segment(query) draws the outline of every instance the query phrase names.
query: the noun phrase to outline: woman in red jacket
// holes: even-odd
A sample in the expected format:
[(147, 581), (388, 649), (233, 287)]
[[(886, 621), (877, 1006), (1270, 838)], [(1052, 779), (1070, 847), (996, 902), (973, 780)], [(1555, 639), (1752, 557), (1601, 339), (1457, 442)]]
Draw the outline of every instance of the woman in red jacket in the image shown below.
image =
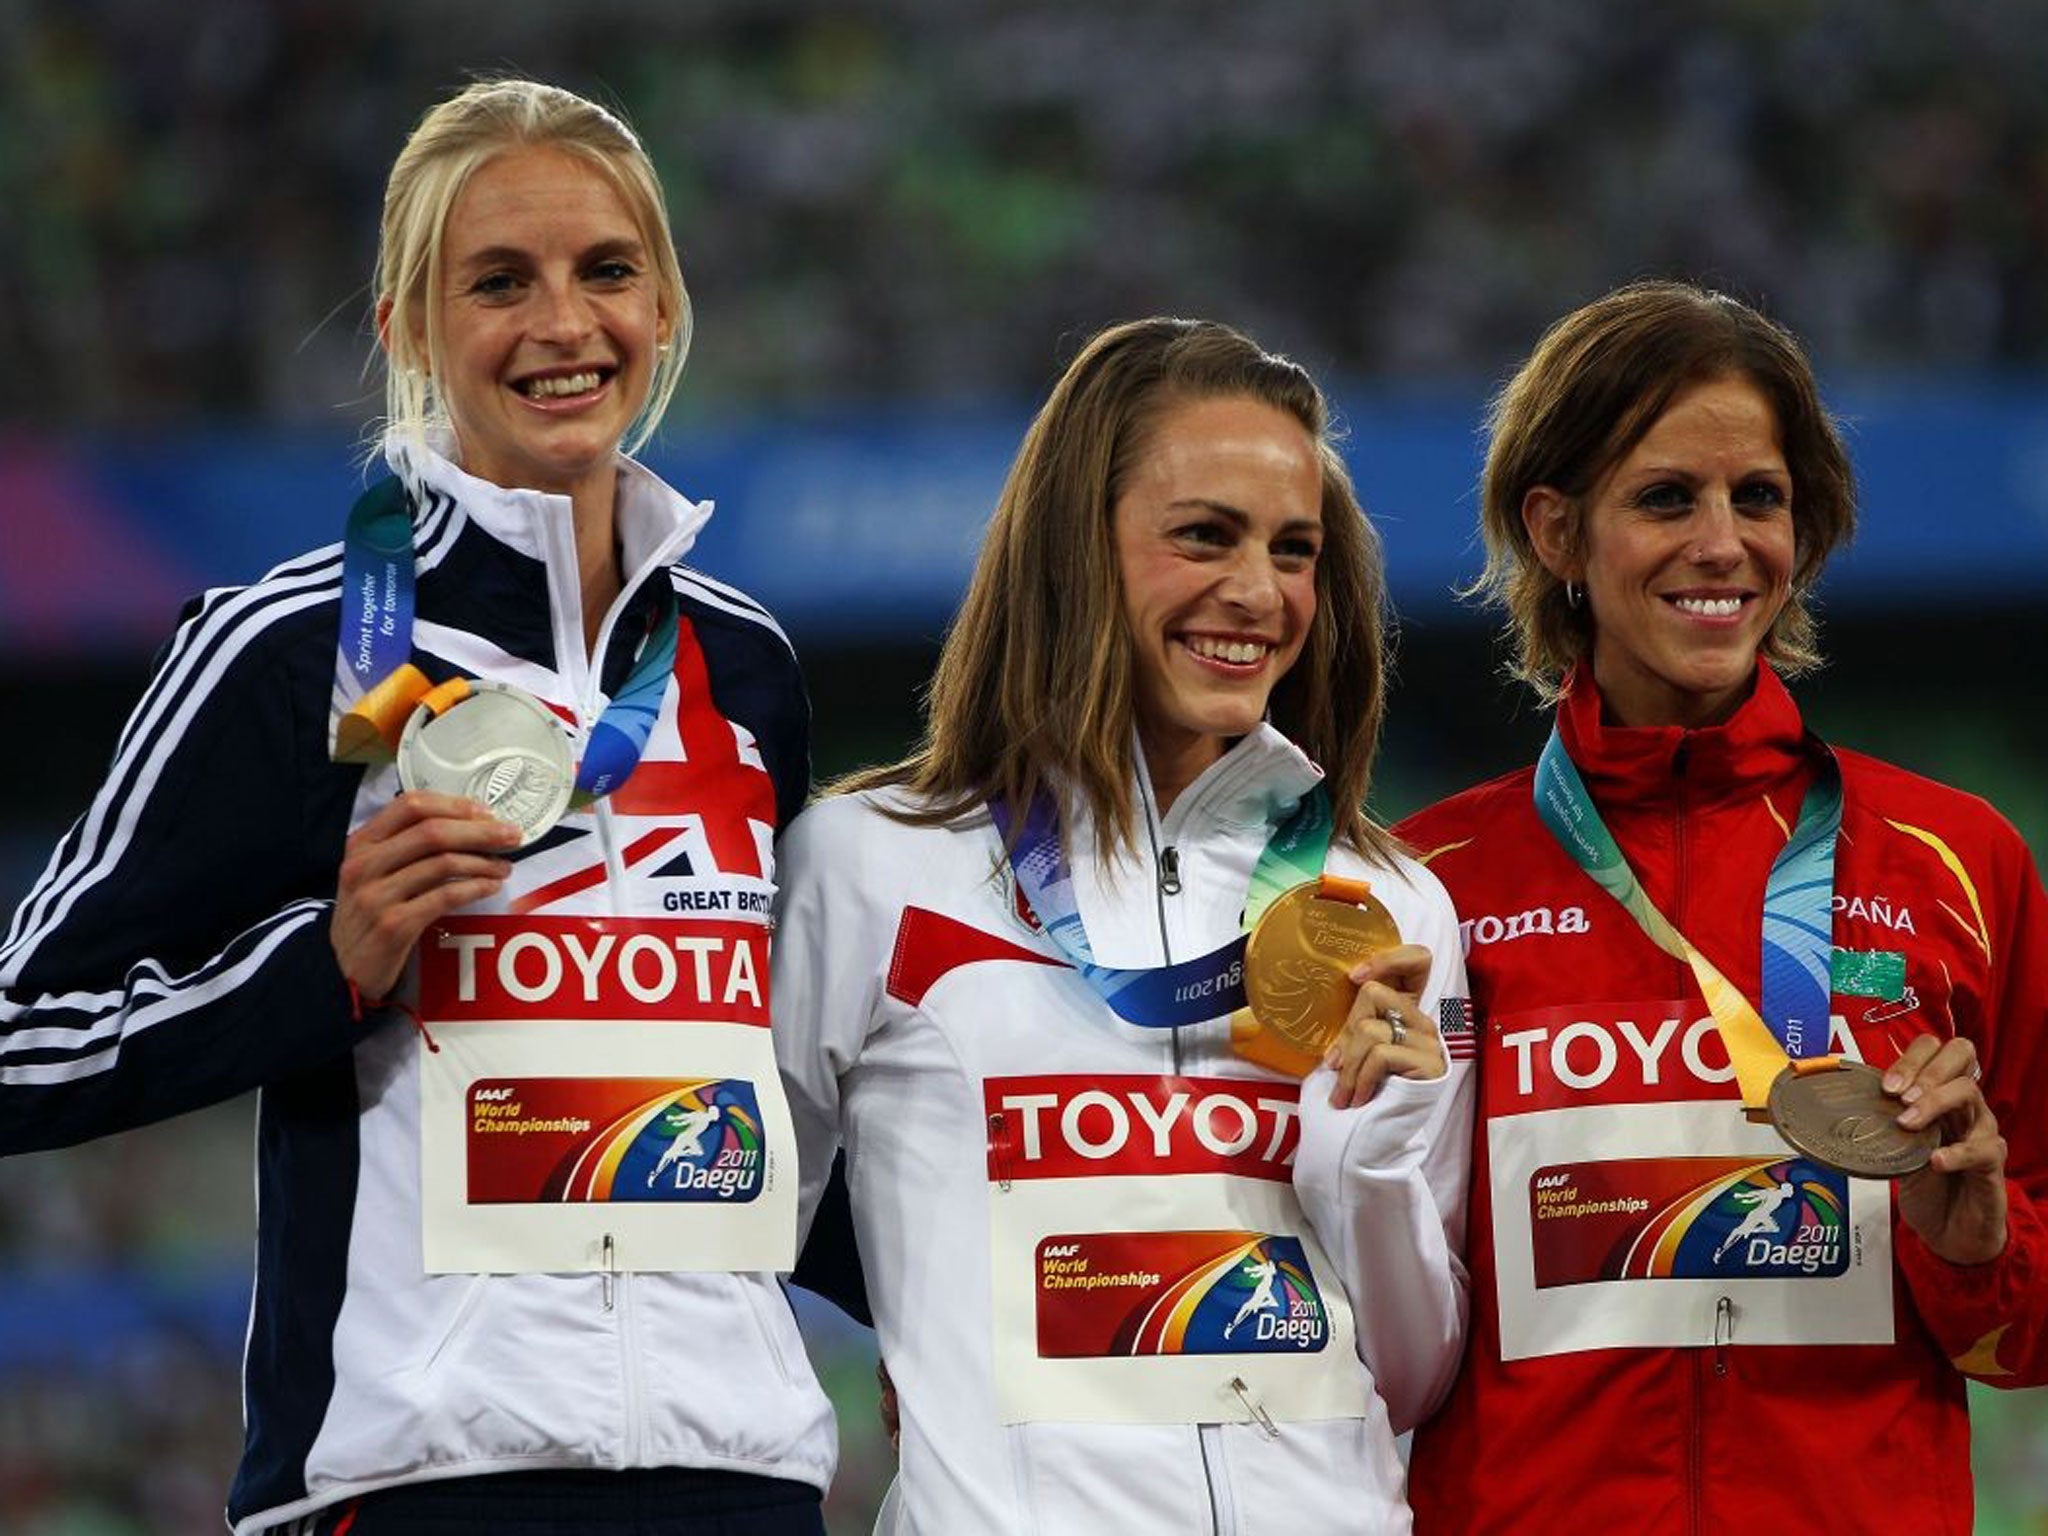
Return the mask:
[(2048, 1130), (2048, 899), (2022, 839), (1982, 801), (1812, 737), (1781, 680), (1817, 664), (1809, 591), (1854, 524), (1850, 465), (1795, 340), (1743, 304), (1684, 284), (1646, 282), (1613, 292), (1555, 324), (1495, 403), (1483, 488), (1484, 592), (1508, 611), (1518, 673), (1557, 711), (1540, 763), (1452, 797), (1398, 828), (1449, 887), (1461, 915), (1482, 1039), (1480, 1115), (1471, 1206), (1472, 1344), (1453, 1398), (1416, 1441), (1412, 1489), (1418, 1533), (1558, 1530), (1968, 1533), (1972, 1512), (1965, 1378), (2014, 1387), (2048, 1380)]

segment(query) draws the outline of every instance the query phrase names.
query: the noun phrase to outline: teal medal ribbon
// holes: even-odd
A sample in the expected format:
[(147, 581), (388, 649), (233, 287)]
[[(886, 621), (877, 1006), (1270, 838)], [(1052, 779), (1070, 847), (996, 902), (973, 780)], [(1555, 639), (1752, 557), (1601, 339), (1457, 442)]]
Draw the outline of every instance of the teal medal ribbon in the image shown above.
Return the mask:
[[(392, 476), (371, 487), (351, 507), (343, 538), (343, 587), (337, 644), (330, 750), (336, 761), (389, 762), (406, 720), (420, 703), (440, 694), (410, 662), (415, 614), (415, 577), (413, 509), (400, 481)], [(663, 606), (626, 679), (588, 733), (570, 804), (580, 809), (622, 785), (641, 759), (674, 672), (680, 625), (679, 606), (672, 587), (663, 582)], [(460, 690), (443, 707), (456, 707)]]
[(1625, 909), (1654, 943), (1691, 967), (1741, 1080), (1745, 1105), (1755, 1112), (1766, 1103), (1770, 1081), (1787, 1059), (1825, 1055), (1829, 1037), (1830, 972), (1834, 866), (1842, 812), (1841, 774), (1835, 758), (1817, 738), (1808, 738), (1817, 769), (1792, 832), (1774, 861), (1767, 885), (1762, 920), (1761, 1013), (1652, 903), (1597, 810), (1554, 726), (1535, 769), (1534, 800), (1538, 815), (1569, 856)]
[[(1174, 1028), (1221, 1016), (1244, 1006), (1243, 964), (1245, 933), (1205, 955), (1161, 967), (1117, 968), (1097, 964), (1078, 907), (1071, 867), (1062, 848), (1057, 808), (1051, 794), (1041, 790), (1031, 801), (1013, 839), (1014, 818), (1005, 804), (992, 800), (989, 808), (999, 834), (1011, 848), (1010, 861), (1019, 887), (1045, 932), (1072, 967), (1123, 1021), (1143, 1028)], [(1327, 791), (1319, 784), (1307, 793), (1270, 837), (1257, 862), (1248, 887), (1243, 926), (1246, 934), (1276, 896), (1304, 882), (1318, 880), (1327, 859), (1334, 823)]]

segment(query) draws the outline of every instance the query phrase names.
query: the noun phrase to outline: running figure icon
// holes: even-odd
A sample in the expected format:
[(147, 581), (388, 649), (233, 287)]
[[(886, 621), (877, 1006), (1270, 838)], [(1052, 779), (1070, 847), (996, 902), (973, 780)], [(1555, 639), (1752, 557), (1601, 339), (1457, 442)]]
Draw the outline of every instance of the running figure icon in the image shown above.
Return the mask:
[(1754, 1189), (1735, 1192), (1734, 1198), (1753, 1207), (1742, 1221), (1728, 1233), (1714, 1253), (1713, 1262), (1718, 1263), (1726, 1251), (1744, 1238), (1752, 1235), (1775, 1234), (1777, 1229), (1777, 1212), (1795, 1193), (1794, 1186), (1788, 1181), (1782, 1180), (1771, 1190)]
[(1278, 1269), (1277, 1261), (1268, 1259), (1258, 1263), (1247, 1258), (1244, 1271), (1256, 1280), (1256, 1287), (1241, 1306), (1230, 1324), (1225, 1327), (1223, 1338), (1229, 1339), (1237, 1326), (1253, 1313), (1278, 1306), (1273, 1289)]
[(651, 1188), (659, 1177), (672, 1166), (678, 1166), (677, 1179), (679, 1188), (682, 1174), (680, 1165), (683, 1159), (699, 1157), (703, 1152), (702, 1139), (705, 1132), (721, 1118), (721, 1109), (714, 1105), (673, 1115), (671, 1122), (677, 1133), (648, 1176), (647, 1185)]

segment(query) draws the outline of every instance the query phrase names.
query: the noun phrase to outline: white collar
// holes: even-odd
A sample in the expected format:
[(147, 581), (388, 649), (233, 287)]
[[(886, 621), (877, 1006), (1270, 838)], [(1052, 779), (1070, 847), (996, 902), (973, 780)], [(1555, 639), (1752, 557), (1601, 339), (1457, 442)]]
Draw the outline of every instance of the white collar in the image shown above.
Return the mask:
[[(391, 469), (415, 496), (434, 491), (452, 498), (465, 516), (514, 550), (545, 562), (568, 530), (573, 548), (573, 513), (567, 495), (500, 486), (469, 474), (454, 460), (455, 440), (447, 428), (434, 428), (424, 441), (394, 431), (386, 436), (383, 453)], [(631, 582), (653, 564), (672, 562), (685, 554), (712, 513), (713, 502), (690, 500), (633, 459), (621, 453), (615, 519), (623, 569)]]

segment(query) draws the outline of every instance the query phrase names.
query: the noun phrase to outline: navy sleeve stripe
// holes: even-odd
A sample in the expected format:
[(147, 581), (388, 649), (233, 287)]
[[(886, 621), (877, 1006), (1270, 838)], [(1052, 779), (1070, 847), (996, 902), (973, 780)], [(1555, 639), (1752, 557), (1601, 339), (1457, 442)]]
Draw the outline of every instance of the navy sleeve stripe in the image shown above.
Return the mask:
[[(266, 965), (273, 953), (309, 923), (323, 921), (329, 905), (321, 901), (301, 901), (239, 936), (227, 950), (187, 977), (171, 978), (152, 962), (138, 968), (123, 1009), (87, 1017), (85, 1029), (67, 1032), (57, 1025), (20, 1033), (0, 1044), (0, 1085), (27, 1085), (71, 1081), (114, 1068), (123, 1043), (152, 1028), (232, 993)], [(61, 1047), (68, 1047), (70, 1056), (53, 1061), (8, 1062), (34, 1051)], [(68, 1042), (41, 1038), (69, 1034)], [(120, 994), (111, 994), (115, 1005), (125, 1001)]]

